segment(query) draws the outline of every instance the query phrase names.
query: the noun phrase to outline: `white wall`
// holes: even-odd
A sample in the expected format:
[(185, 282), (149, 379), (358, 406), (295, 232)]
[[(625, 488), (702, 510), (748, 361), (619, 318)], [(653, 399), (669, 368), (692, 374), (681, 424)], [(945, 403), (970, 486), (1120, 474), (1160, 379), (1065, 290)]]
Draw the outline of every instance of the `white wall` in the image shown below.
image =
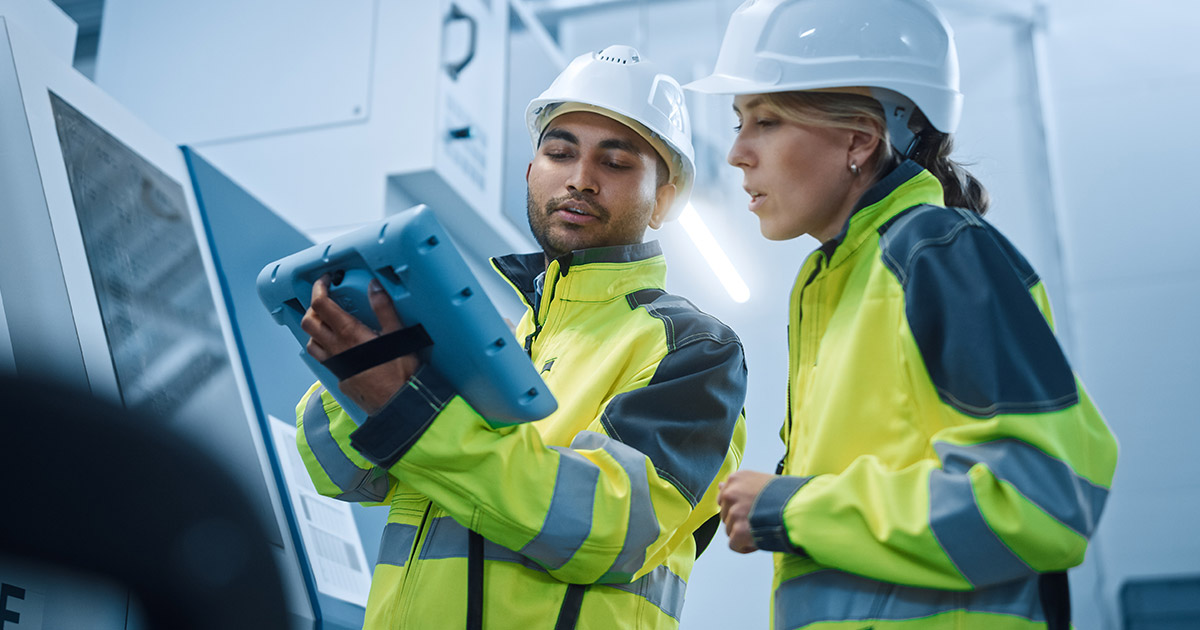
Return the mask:
[(1195, 324), (1200, 305), (1200, 251), (1194, 243), (1200, 220), (1189, 184), (1199, 163), (1193, 151), (1200, 136), (1189, 112), (1200, 97), (1200, 40), (1195, 36), (1200, 10), (1193, 2), (1169, 1), (1095, 3), (1081, 0), (1058, 0), (1051, 5), (1048, 54), (1051, 60), (1063, 204), (1066, 262), (1075, 335), (1075, 364), (1120, 440), (1122, 451), (1114, 486), (1089, 561), (1104, 567), (1102, 627), (1119, 628), (1113, 603), (1121, 582), (1132, 577), (1200, 573), (1200, 542), (1195, 533), (1200, 511), (1200, 486), (1190, 465), (1200, 447), (1200, 417), (1191, 398), (1200, 383), (1200, 341)]

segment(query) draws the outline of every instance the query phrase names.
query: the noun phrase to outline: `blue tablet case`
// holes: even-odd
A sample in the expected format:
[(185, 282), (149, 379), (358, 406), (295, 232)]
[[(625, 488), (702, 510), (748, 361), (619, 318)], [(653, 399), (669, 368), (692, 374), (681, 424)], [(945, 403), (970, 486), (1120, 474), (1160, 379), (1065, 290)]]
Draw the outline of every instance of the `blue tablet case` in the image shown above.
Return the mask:
[(304, 350), (309, 338), (299, 324), (310, 303), (313, 284), (326, 273), (334, 276), (329, 295), (344, 309), (375, 330), (379, 327), (368, 300), (368, 282), (377, 278), (391, 298), (405, 327), (421, 325), (434, 344), (417, 352), (420, 359), (453, 384), (460, 396), (495, 427), (541, 419), (554, 411), (558, 405), (521, 347), (478, 283), (429, 208), (420, 205), (266, 265), (256, 280), (259, 296), (278, 324), (288, 327), (301, 346), (301, 358), (351, 417), (361, 424), (367, 415), (338, 389), (338, 378)]

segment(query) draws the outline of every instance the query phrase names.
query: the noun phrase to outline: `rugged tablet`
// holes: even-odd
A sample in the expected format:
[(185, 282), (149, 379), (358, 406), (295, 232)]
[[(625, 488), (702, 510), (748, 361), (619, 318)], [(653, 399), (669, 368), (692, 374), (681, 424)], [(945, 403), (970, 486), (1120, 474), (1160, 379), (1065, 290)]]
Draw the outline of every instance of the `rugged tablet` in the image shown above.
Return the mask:
[[(453, 384), (462, 398), (495, 426), (509, 425), (544, 418), (557, 408), (556, 401), (430, 210), (423, 204), (267, 265), (257, 277), (258, 294), (278, 324), (288, 327), (301, 345), (301, 357), (350, 416), (361, 423), (367, 415), (338, 389), (338, 380), (416, 349), (420, 358)], [(313, 284), (326, 273), (331, 275), (330, 295), (344, 309), (375, 330), (379, 327), (368, 300), (368, 282), (377, 278), (392, 300), (406, 328), (340, 354), (321, 364), (302, 349), (310, 339), (299, 324), (309, 305)]]

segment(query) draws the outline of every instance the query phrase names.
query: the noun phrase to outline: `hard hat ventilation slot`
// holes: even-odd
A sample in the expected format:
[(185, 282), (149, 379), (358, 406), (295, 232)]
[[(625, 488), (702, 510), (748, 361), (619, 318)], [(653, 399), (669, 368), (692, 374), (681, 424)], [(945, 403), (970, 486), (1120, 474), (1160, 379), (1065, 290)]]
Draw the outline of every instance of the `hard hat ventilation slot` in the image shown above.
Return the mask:
[(615, 45), (606, 48), (598, 52), (596, 58), (603, 61), (625, 65), (640, 62), (640, 55), (634, 47), (619, 45)]

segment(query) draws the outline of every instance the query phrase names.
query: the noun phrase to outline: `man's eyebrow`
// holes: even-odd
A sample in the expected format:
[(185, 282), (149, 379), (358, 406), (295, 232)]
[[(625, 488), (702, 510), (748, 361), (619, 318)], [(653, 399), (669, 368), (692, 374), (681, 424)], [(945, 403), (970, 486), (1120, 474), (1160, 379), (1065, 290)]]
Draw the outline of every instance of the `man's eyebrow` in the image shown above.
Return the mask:
[(628, 140), (617, 138), (605, 139), (599, 143), (599, 147), (605, 149), (613, 149), (625, 151), (637, 155), (643, 155), (641, 149), (635, 144)]
[[(603, 149), (619, 150), (631, 153), (637, 155), (642, 155), (643, 153), (638, 145), (629, 140), (620, 138), (609, 138), (599, 142), (598, 146)], [(578, 138), (571, 132), (561, 127), (556, 127), (550, 129), (545, 132), (542, 138), (542, 142), (552, 139), (557, 139), (577, 145), (579, 144)]]
[(543, 135), (541, 140), (543, 141), (551, 139), (559, 139), (577, 145), (579, 144), (578, 138), (570, 132), (560, 127), (548, 129)]

